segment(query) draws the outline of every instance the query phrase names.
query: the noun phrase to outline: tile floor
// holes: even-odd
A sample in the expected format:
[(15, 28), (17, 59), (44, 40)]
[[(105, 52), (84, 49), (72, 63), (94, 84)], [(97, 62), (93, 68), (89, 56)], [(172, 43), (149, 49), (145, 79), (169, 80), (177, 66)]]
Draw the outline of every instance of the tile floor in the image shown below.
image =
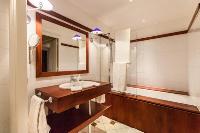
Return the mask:
[[(125, 125), (118, 122), (112, 120), (104, 116), (102, 116), (93, 123), (92, 124), (91, 128), (92, 133), (144, 133), (138, 130)], [(80, 133), (88, 133), (88, 127), (86, 127), (86, 128), (79, 132)]]

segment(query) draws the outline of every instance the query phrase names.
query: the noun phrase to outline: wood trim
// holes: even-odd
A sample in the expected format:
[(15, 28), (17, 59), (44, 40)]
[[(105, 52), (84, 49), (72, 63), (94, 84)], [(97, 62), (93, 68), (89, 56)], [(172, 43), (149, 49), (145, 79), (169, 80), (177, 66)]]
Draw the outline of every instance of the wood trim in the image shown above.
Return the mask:
[(70, 47), (79, 49), (79, 47), (77, 46), (72, 45), (64, 43), (61, 43), (62, 46)]
[(178, 35), (185, 34), (189, 31), (185, 30), (183, 31), (174, 32), (170, 33), (164, 34), (148, 37), (143, 38), (132, 40), (131, 39), (131, 43), (136, 42), (144, 41), (149, 40), (161, 38), (166, 37)]
[(128, 85), (128, 87), (131, 87), (143, 89), (157, 91), (164, 92), (176, 94), (185, 95), (189, 96), (189, 93), (187, 92), (182, 91), (178, 91), (166, 88), (154, 87), (150, 86), (138, 85)]
[[(57, 76), (64, 75), (81, 74), (88, 73), (89, 71), (89, 40), (89, 36), (88, 32), (84, 31), (80, 29), (65, 23), (58, 20), (45, 15), (40, 13), (36, 12), (36, 32), (39, 36), (41, 38), (38, 47), (37, 45), (36, 54), (36, 78), (41, 77)], [(64, 27), (75, 31), (83, 34), (86, 35), (86, 70), (68, 71), (50, 72), (42, 72), (42, 20), (45, 20), (56, 24)]]
[(191, 21), (190, 22), (188, 28), (186, 30), (174, 32), (163, 34), (153, 36), (141, 38), (137, 39), (131, 40), (131, 43), (143, 41), (155, 39), (166, 37), (178, 35), (185, 34), (187, 34), (190, 30), (192, 26), (195, 21), (196, 17), (197, 18), (200, 8), (200, 3), (199, 3), (195, 11)]
[(200, 114), (200, 112), (196, 106), (192, 105), (191, 105), (180, 103), (169, 101), (153, 98), (139, 95), (128, 94), (124, 93), (120, 93), (111, 91), (111, 92), (108, 93), (108, 95), (110, 94), (119, 96), (125, 98), (136, 100), (144, 102), (151, 104), (158, 105), (156, 106), (161, 106), (174, 109), (178, 109), (184, 111), (192, 113)]
[(92, 99), (107, 93), (111, 91), (111, 85), (110, 83), (102, 82), (97, 82), (101, 84), (98, 86), (94, 86), (81, 89), (83, 90), (77, 91), (71, 91), (71, 89), (70, 88), (66, 89), (63, 89), (59, 87), (59, 85), (44, 87), (35, 89), (35, 94), (41, 93), (41, 96), (39, 96), (43, 99), (47, 99), (50, 97), (54, 98), (52, 103), (46, 103), (46, 106), (51, 110), (57, 113), (60, 113), (65, 111), (76, 106), (84, 103), (87, 102)]
[[(109, 109), (110, 107), (111, 106), (107, 106), (93, 102), (89, 103), (91, 104), (89, 105), (87, 101), (86, 103), (80, 105), (79, 108), (79, 109), (72, 108), (64, 112), (59, 113), (49, 114), (47, 117), (47, 121), (51, 129), (50, 133), (77, 133), (81, 130), (86, 127), (97, 119), (105, 113), (105, 111)], [(91, 114), (89, 114), (89, 106), (92, 106), (91, 107)]]
[[(84, 30), (88, 32), (91, 32), (92, 30), (92, 29), (75, 21), (58, 13), (54, 11), (48, 11), (42, 10), (42, 12), (43, 12), (59, 19), (66, 22), (71, 24)], [(27, 5), (34, 8), (36, 7), (33, 5), (27, 0)], [(106, 39), (109, 39), (109, 37), (105, 35), (98, 35)], [(114, 42), (114, 39), (110, 38), (110, 40)]]
[(200, 113), (198, 109), (194, 106), (187, 105), (156, 99), (147, 97), (130, 95), (126, 94), (120, 94), (111, 92), (106, 95), (106, 104), (104, 105), (111, 105), (111, 108), (107, 111), (106, 112), (105, 116), (134, 128), (135, 128), (146, 133), (199, 133), (200, 131), (199, 122), (200, 124)]

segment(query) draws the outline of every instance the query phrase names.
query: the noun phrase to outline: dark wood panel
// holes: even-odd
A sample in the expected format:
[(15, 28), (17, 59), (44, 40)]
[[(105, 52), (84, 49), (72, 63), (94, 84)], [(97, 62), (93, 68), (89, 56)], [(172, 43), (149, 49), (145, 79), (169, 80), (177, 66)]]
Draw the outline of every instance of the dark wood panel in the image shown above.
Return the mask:
[[(147, 98), (140, 96), (137, 97), (133, 96), (122, 95), (120, 94), (110, 93), (106, 95), (106, 104), (112, 105), (111, 106), (111, 108), (106, 112), (105, 116), (140, 130), (146, 133), (200, 133), (200, 115), (199, 111), (195, 108), (194, 107), (181, 104), (179, 105), (172, 102), (166, 103), (167, 101), (164, 102), (156, 99)], [(186, 106), (188, 107), (183, 107)]]
[[(64, 75), (81, 74), (88, 73), (89, 71), (89, 36), (88, 32), (85, 31), (70, 25), (65, 23), (58, 20), (45, 15), (37, 12), (36, 15), (36, 32), (39, 36), (41, 39), (37, 47), (36, 52), (36, 77), (42, 77), (59, 76)], [(76, 31), (85, 35), (86, 37), (86, 70), (67, 71), (51, 72), (42, 72), (42, 20), (45, 20), (56, 24), (69, 29)]]
[(188, 92), (180, 91), (173, 90), (168, 88), (154, 87), (150, 86), (138, 85), (127, 85), (130, 87), (135, 87), (132, 89), (136, 88), (150, 90), (158, 91), (163, 92), (171, 93), (176, 94), (185, 95), (189, 96), (189, 93)]
[(100, 104), (92, 102), (91, 103), (91, 115), (89, 115), (89, 105), (88, 103), (80, 105), (80, 108), (78, 109), (73, 108), (66, 111), (62, 113), (58, 114), (51, 114), (47, 116), (47, 120), (49, 125), (51, 128), (50, 133), (77, 133), (82, 129), (86, 127), (94, 121), (99, 117), (103, 115), (106, 110), (110, 108), (110, 106), (104, 106)]
[(79, 50), (79, 47), (77, 46), (72, 45), (64, 43), (61, 43), (62, 46), (70, 47), (74, 48), (78, 48)]
[(149, 37), (142, 38), (133, 40), (131, 40), (131, 43), (143, 41), (155, 39), (166, 37), (178, 35), (185, 34), (189, 31), (187, 30), (183, 30), (185, 31), (181, 31), (169, 33), (158, 35), (153, 36)]
[(53, 103), (48, 103), (46, 104), (48, 108), (58, 113), (60, 113), (78, 105), (85, 103), (85, 102), (90, 100), (99, 96), (107, 93), (111, 91), (111, 85), (108, 83), (104, 83), (102, 82), (100, 86), (95, 86), (87, 88), (82, 89), (84, 90), (78, 91), (72, 91), (69, 89), (64, 89), (58, 88), (60, 87), (56, 85), (56, 86), (45, 87), (36, 89), (35, 92), (37, 95), (39, 92), (43, 95), (41, 97), (44, 99), (49, 99), (47, 98), (52, 97), (53, 99)]

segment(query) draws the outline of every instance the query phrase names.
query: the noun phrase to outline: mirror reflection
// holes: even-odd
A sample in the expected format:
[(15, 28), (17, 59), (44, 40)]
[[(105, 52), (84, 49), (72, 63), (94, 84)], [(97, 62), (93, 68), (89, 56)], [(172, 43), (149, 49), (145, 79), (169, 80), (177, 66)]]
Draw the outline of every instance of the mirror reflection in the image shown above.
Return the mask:
[[(45, 20), (42, 20), (42, 71), (45, 72), (50, 72), (69, 71), (86, 70), (86, 35), (77, 32), (62, 26), (53, 23)], [(79, 38), (75, 40), (74, 38), (75, 34), (79, 36)]]

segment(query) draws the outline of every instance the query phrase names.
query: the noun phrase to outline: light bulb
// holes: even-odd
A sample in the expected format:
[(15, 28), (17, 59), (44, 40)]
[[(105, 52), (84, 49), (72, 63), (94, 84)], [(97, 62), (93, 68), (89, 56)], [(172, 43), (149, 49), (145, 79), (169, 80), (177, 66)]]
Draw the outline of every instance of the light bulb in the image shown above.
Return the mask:
[(43, 10), (52, 10), (53, 9), (53, 5), (51, 4), (49, 0), (29, 0), (30, 3), (36, 7)]

